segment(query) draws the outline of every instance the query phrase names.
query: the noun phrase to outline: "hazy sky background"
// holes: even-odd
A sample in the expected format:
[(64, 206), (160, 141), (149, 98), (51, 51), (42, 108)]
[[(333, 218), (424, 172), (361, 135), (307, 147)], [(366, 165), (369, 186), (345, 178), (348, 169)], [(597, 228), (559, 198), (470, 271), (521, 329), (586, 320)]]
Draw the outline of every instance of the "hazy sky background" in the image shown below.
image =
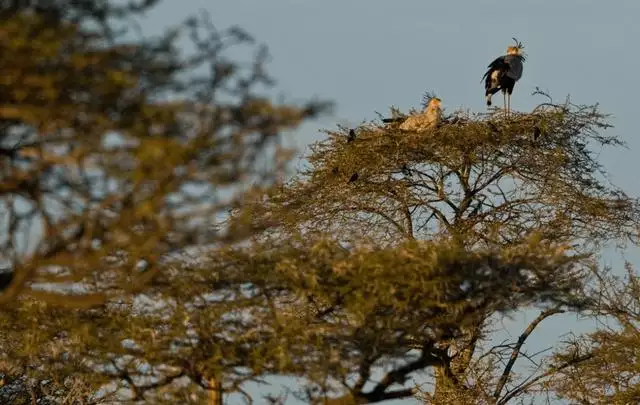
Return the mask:
[[(386, 113), (391, 104), (403, 110), (418, 106), (425, 90), (436, 90), (448, 112), (461, 107), (484, 112), (484, 90), (480, 81), (488, 63), (504, 52), (514, 36), (524, 43), (527, 56), (523, 77), (516, 85), (512, 99), (512, 109), (529, 112), (543, 98), (531, 95), (537, 85), (551, 94), (555, 101), (562, 101), (568, 95), (578, 104), (600, 103), (602, 110), (610, 114), (615, 128), (608, 130), (628, 143), (629, 150), (603, 150), (600, 157), (615, 183), (634, 196), (640, 195), (638, 154), (640, 146), (636, 130), (640, 116), (636, 99), (640, 91), (638, 43), (640, 36), (640, 1), (636, 0), (527, 0), (500, 1), (496, 0), (399, 1), (365, 0), (230, 0), (226, 1), (186, 0), (166, 0), (157, 10), (149, 14), (144, 24), (146, 32), (156, 32), (201, 9), (207, 9), (218, 28), (225, 28), (237, 24), (269, 46), (272, 56), (269, 71), (278, 81), (278, 90), (292, 100), (301, 100), (314, 95), (337, 102), (334, 115), (304, 126), (296, 134), (296, 142), (302, 154), (309, 143), (323, 138), (320, 128), (334, 129), (336, 124), (355, 126), (364, 120), (374, 119), (376, 111)], [(574, 317), (556, 318), (543, 323), (532, 337), (537, 339), (533, 348), (549, 347), (559, 334), (586, 329), (584, 323), (579, 325)], [(513, 336), (517, 336), (525, 323), (536, 316), (537, 312), (527, 312), (522, 318), (506, 324)], [(622, 258), (612, 250), (607, 250), (602, 262), (619, 266)], [(626, 253), (626, 258), (636, 264), (640, 264), (638, 248)], [(495, 105), (503, 104), (499, 94)]]

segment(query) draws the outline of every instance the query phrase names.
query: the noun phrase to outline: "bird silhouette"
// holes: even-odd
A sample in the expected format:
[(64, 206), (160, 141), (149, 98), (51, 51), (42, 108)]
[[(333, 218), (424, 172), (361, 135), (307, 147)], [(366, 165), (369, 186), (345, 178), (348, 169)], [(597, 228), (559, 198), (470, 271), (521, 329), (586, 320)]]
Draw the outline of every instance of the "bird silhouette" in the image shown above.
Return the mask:
[(504, 99), (504, 107), (505, 113), (509, 113), (511, 97), (515, 84), (522, 76), (523, 70), (523, 63), (525, 60), (525, 55), (523, 52), (524, 45), (514, 38), (515, 46), (508, 46), (506, 55), (497, 58), (488, 65), (488, 69), (485, 73), (482, 79), (485, 83), (485, 96), (487, 107), (492, 105), (491, 98), (496, 92), (502, 91)]
[(411, 171), (405, 163), (401, 168), (401, 171), (405, 176), (410, 177), (412, 175)]
[(356, 134), (354, 129), (350, 129), (349, 132), (347, 140), (347, 143), (353, 142), (356, 138)]

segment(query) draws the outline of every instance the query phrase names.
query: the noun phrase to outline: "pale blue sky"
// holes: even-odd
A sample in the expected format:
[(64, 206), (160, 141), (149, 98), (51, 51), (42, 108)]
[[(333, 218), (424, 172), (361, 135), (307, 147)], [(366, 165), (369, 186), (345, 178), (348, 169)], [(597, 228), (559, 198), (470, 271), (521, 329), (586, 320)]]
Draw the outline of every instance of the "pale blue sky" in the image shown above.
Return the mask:
[[(334, 128), (337, 123), (354, 126), (363, 120), (375, 119), (375, 111), (386, 112), (390, 104), (405, 110), (419, 105), (424, 90), (435, 90), (449, 111), (463, 106), (477, 112), (485, 109), (481, 78), (489, 62), (504, 52), (514, 36), (524, 43), (528, 54), (523, 77), (516, 86), (512, 100), (512, 109), (528, 111), (542, 99), (530, 95), (536, 86), (549, 91), (558, 102), (570, 94), (574, 102), (588, 104), (599, 102), (603, 111), (613, 114), (611, 131), (627, 142), (630, 150), (603, 151), (601, 159), (612, 175), (613, 181), (633, 195), (640, 195), (637, 154), (640, 146), (633, 120), (640, 120), (636, 95), (640, 92), (638, 42), (640, 38), (640, 0), (510, 0), (385, 1), (379, 0), (239, 0), (217, 1), (195, 0), (165, 0), (164, 4), (148, 16), (144, 24), (148, 32), (156, 32), (201, 9), (209, 11), (219, 29), (238, 24), (269, 46), (273, 58), (268, 69), (278, 81), (278, 89), (291, 99), (301, 99), (314, 95), (336, 101), (335, 115), (305, 126), (296, 132), (296, 142), (302, 152), (308, 143), (323, 138), (318, 128)], [(559, 318), (542, 325), (533, 337), (541, 339), (534, 346), (540, 348), (550, 345), (558, 334), (580, 329), (574, 318)], [(527, 313), (525, 318), (507, 325), (517, 325), (516, 334), (526, 320), (532, 320), (535, 314)], [(605, 262), (619, 264), (619, 257), (611, 251), (604, 256)], [(632, 262), (640, 263), (638, 250), (634, 249), (627, 256)]]
[(278, 89), (291, 98), (303, 98), (314, 95), (335, 100), (335, 115), (304, 127), (296, 134), (299, 147), (323, 137), (318, 128), (332, 128), (337, 123), (358, 124), (362, 119), (375, 119), (375, 111), (386, 112), (389, 105), (393, 104), (403, 109), (419, 105), (424, 90), (433, 89), (438, 93), (449, 110), (461, 107), (484, 111), (483, 89), (480, 80), (489, 61), (502, 54), (514, 35), (525, 44), (528, 56), (523, 77), (516, 86), (511, 106), (518, 110), (530, 110), (541, 98), (530, 95), (536, 86), (549, 91), (557, 101), (569, 94), (578, 103), (600, 103), (603, 111), (613, 113), (614, 132), (628, 142), (631, 150), (605, 153), (603, 160), (614, 176), (616, 183), (631, 191), (640, 191), (636, 182), (634, 156), (640, 144), (633, 132), (633, 118), (636, 113), (635, 95), (640, 91), (640, 57), (636, 49), (640, 34), (640, 2), (636, 0), (603, 1), (599, 0), (526, 1), (468, 0), (427, 1), (337, 0), (314, 1), (308, 0), (245, 0), (223, 1), (191, 0), (165, 0), (163, 4), (147, 16), (144, 26), (148, 32), (155, 32), (201, 9), (208, 10), (219, 29), (238, 24), (268, 46), (273, 57), (268, 69), (278, 81)]

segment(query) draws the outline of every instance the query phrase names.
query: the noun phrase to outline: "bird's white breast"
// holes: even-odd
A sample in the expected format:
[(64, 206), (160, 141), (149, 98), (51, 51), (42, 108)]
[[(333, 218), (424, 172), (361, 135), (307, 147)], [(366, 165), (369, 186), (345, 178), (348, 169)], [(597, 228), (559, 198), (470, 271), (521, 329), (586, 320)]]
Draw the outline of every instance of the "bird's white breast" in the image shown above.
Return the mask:
[(440, 120), (441, 112), (439, 109), (430, 109), (425, 112), (409, 117), (398, 127), (403, 130), (416, 131), (423, 131), (431, 128), (437, 126)]
[(498, 87), (499, 81), (498, 79), (499, 75), (500, 72), (497, 70), (493, 70), (495, 71), (491, 72), (491, 87)]

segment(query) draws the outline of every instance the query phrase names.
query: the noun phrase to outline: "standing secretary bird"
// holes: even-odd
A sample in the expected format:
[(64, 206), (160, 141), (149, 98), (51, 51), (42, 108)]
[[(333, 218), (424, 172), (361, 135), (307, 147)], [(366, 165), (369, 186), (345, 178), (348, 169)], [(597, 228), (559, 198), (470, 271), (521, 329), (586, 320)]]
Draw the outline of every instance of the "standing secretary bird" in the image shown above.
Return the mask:
[(382, 120), (384, 123), (401, 122), (399, 129), (403, 130), (419, 132), (425, 131), (438, 126), (442, 119), (441, 101), (442, 100), (428, 93), (424, 97), (424, 103), (425, 107), (423, 112), (405, 117), (386, 118)]
[(487, 72), (482, 76), (485, 83), (485, 94), (487, 106), (491, 106), (491, 97), (499, 91), (502, 91), (504, 99), (504, 105), (505, 113), (509, 113), (511, 96), (513, 90), (516, 82), (521, 78), (523, 71), (523, 63), (525, 60), (525, 55), (523, 52), (524, 46), (517, 39), (513, 38), (516, 44), (507, 48), (507, 54), (499, 57), (489, 64)]

